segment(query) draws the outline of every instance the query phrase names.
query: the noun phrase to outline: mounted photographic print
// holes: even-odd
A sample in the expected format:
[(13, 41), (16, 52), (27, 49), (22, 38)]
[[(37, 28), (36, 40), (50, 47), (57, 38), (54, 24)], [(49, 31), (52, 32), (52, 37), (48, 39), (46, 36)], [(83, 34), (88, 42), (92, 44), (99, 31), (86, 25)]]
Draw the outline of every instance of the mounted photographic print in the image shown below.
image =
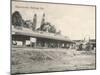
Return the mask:
[(37, 2), (33, 1), (12, 1), (11, 12), (11, 59), (11, 73), (12, 75), (25, 74), (29, 74), (47, 72), (55, 72), (68, 71), (91, 70), (95, 70), (96, 68), (96, 34), (95, 29), (96, 25), (95, 21), (96, 13), (96, 6), (94, 5), (85, 5), (58, 3)]

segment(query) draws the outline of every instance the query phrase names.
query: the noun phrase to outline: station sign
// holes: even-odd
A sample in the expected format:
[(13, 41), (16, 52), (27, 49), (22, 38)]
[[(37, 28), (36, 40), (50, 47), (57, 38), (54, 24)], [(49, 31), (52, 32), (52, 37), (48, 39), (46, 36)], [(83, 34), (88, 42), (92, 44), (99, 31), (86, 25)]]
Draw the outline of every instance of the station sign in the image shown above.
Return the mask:
[(36, 42), (36, 38), (32, 38), (31, 36), (30, 41), (32, 42)]

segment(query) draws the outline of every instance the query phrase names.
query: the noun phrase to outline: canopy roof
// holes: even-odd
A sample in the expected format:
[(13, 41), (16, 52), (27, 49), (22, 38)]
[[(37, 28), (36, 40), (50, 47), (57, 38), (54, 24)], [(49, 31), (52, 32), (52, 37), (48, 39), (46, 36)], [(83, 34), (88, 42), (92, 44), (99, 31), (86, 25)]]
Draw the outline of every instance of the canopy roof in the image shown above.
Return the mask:
[(67, 42), (65, 41), (70, 42), (74, 42), (72, 41), (68, 38), (68, 37), (56, 34), (46, 32), (40, 31), (32, 31), (31, 29), (25, 28), (20, 29), (12, 28), (12, 35), (21, 35), (34, 37), (43, 38), (51, 39), (63, 41)]

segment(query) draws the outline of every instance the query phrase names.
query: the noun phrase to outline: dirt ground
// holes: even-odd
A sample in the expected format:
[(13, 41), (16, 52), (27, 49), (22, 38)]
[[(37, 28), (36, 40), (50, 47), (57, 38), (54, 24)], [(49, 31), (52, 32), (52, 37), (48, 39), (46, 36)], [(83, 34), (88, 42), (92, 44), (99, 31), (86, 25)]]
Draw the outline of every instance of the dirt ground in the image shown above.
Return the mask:
[(12, 48), (12, 57), (11, 61), (12, 67), (11, 66), (12, 74), (27, 73), (45, 72), (56, 71), (62, 71), (77, 70), (93, 69), (95, 69), (95, 65), (96, 67), (95, 62), (96, 64), (95, 59), (95, 51), (79, 51), (72, 49), (41, 49), (25, 48)]

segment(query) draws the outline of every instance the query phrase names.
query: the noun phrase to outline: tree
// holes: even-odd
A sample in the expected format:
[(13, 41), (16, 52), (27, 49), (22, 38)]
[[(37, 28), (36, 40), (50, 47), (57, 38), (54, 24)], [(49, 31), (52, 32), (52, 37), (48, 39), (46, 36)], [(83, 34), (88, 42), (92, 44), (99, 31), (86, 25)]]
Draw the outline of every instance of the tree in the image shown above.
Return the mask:
[(32, 28), (33, 24), (31, 21), (32, 20), (26, 20), (24, 24), (24, 27), (28, 28)]
[(54, 33), (56, 33), (56, 29), (54, 25), (52, 26), (51, 24), (50, 27), (49, 32)]
[(33, 21), (32, 30), (35, 30), (36, 29), (37, 19), (37, 15), (35, 13), (34, 16)]
[(40, 26), (41, 31), (44, 31), (49, 32), (50, 27), (50, 23), (48, 22), (45, 23), (41, 25), (41, 28)]
[(42, 26), (45, 22), (45, 13), (43, 13), (42, 22), (41, 20), (41, 24)]
[(23, 26), (24, 22), (24, 20), (22, 18), (21, 13), (20, 15), (19, 11), (15, 11), (12, 15), (12, 24), (15, 26)]

